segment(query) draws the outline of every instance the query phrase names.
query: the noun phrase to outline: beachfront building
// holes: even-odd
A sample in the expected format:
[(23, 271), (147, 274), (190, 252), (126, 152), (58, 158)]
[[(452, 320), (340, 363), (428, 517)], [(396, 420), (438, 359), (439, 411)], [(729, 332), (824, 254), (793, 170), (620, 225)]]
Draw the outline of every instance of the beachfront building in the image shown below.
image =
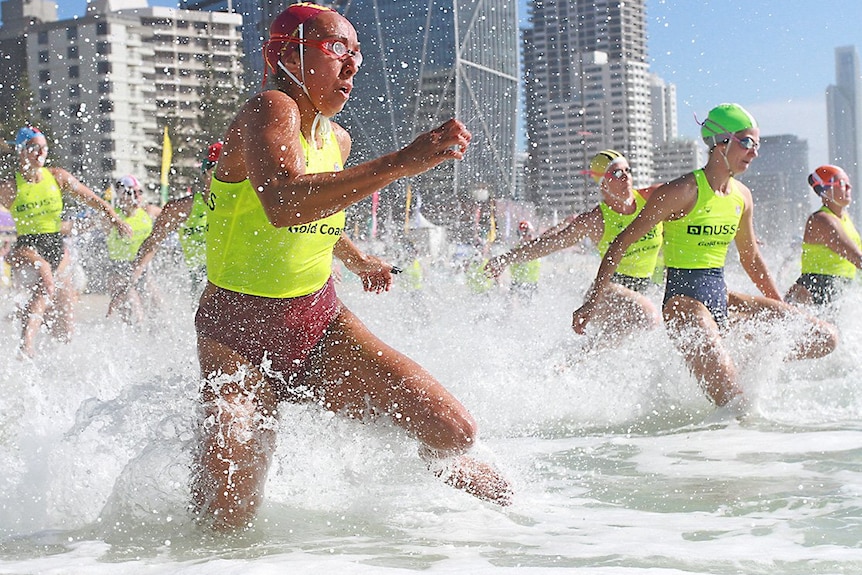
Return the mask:
[(617, 149), (626, 155), (632, 165), (635, 186), (649, 185), (653, 178), (653, 157), (649, 66), (647, 56), (645, 0), (544, 0), (531, 4), (530, 17), (531, 27), (525, 31), (524, 56), (528, 151), (530, 155), (528, 170), (529, 189), (536, 203), (546, 211), (574, 212), (583, 210), (596, 202), (594, 183), (587, 172), (589, 161), (596, 152), (608, 148)]
[[(179, 0), (179, 7), (183, 9), (217, 12), (229, 12), (241, 15), (243, 24), (241, 31), (242, 35), (242, 44), (245, 93), (250, 94), (255, 93), (260, 90), (262, 84), (264, 65), (262, 53), (262, 41), (269, 36), (269, 26), (271, 22), (285, 7), (285, 2), (273, 0)], [(328, 2), (320, 0), (321, 5)]]
[(807, 182), (809, 146), (807, 140), (788, 134), (761, 137), (757, 160), (738, 178), (752, 190), (755, 212), (755, 228), (759, 239), (769, 247), (780, 248), (800, 243), (806, 220), (817, 200)]
[(158, 187), (162, 162), (163, 129), (167, 125), (173, 141), (173, 169), (170, 182), (177, 194), (183, 194), (195, 180), (202, 144), (188, 135), (199, 131), (201, 93), (207, 80), (215, 75), (220, 86), (241, 86), (242, 78), (240, 39), (241, 16), (232, 14), (194, 12), (162, 7), (149, 7), (146, 0), (93, 0), (84, 16), (70, 20), (43, 22), (31, 26), (25, 40), (28, 79), (34, 98), (34, 124), (47, 126), (56, 140), (52, 158), (99, 190), (124, 174), (133, 173), (152, 190)]
[(652, 183), (665, 183), (705, 165), (705, 148), (701, 142), (688, 138), (680, 138), (678, 131), (678, 121), (676, 91), (675, 85), (664, 81), (658, 75), (650, 74), (650, 103), (654, 170)]
[[(846, 172), (854, 185), (858, 186), (859, 178), (862, 173), (862, 76), (860, 76), (860, 57), (855, 45), (835, 48), (836, 83), (826, 89), (829, 163), (841, 166)], [(856, 201), (850, 207), (851, 218), (855, 221), (862, 221), (862, 202)]]
[(409, 145), (416, 135), (454, 117), (461, 119), (473, 134), (470, 150), (462, 161), (445, 163), (425, 175), (395, 184), (380, 195), (381, 221), (385, 222), (391, 212), (399, 227), (403, 219), (408, 184), (414, 198), (421, 194), (425, 217), (456, 232), (471, 227), (477, 207), (484, 215), (493, 199), (513, 197), (515, 185), (516, 122), (519, 75), (517, 9), (516, 2), (437, 0), (419, 3), (396, 0), (339, 0), (333, 5), (355, 25), (366, 57), (345, 110), (336, 118), (352, 132), (354, 163)]

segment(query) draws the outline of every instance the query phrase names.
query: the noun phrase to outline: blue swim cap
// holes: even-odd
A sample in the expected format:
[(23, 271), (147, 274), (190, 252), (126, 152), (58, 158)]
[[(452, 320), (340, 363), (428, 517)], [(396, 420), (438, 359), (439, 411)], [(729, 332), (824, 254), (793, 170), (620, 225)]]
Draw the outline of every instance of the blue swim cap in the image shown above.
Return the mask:
[(16, 151), (21, 151), (28, 141), (42, 134), (41, 131), (36, 128), (30, 126), (26, 126), (19, 129), (16, 135), (15, 141), (14, 143)]

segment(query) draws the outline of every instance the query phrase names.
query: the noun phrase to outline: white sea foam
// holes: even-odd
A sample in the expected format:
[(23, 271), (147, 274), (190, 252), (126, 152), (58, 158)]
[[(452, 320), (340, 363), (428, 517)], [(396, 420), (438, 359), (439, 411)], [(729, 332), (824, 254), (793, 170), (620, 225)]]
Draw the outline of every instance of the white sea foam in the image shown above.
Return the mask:
[[(781, 360), (798, 325), (741, 327), (729, 337), (752, 408), (746, 418), (721, 417), (703, 396), (662, 329), (627, 339), (616, 349), (586, 349), (568, 325), (597, 264), (591, 256), (563, 254), (544, 261), (541, 292), (530, 305), (512, 304), (503, 292), (476, 298), (450, 273), (425, 278), (425, 319), (416, 320), (415, 299), (398, 286), (386, 295), (368, 295), (349, 277), (337, 288), (342, 298), (377, 334), (427, 367), (469, 407), (481, 426), (480, 454), (493, 462), (513, 481), (517, 494), (512, 507), (502, 510), (446, 487), (425, 470), (412, 441), (390, 425), (360, 425), (309, 406), (285, 406), (278, 428), (278, 447), (256, 528), (231, 538), (206, 534), (194, 527), (187, 509), (198, 383), (191, 296), (166, 286), (165, 306), (140, 330), (104, 317), (105, 298), (84, 297), (76, 338), (67, 346), (40, 339), (39, 356), (33, 363), (13, 358), (18, 328), (11, 320), (0, 323), (2, 400), (0, 411), (0, 573), (358, 573), (548, 573), (569, 572), (621, 574), (862, 572), (862, 451), (861, 318), (850, 311), (862, 304), (862, 290), (855, 288), (846, 296), (838, 323), (843, 338), (837, 353), (820, 360), (788, 363)], [(728, 276), (732, 288), (751, 286), (734, 266)]]

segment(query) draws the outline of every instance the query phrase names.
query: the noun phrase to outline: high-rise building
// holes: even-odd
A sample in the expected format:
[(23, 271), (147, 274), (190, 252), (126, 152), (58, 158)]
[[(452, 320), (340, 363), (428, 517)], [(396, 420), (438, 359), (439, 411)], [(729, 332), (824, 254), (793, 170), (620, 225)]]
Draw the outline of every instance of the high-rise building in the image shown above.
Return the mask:
[(793, 135), (762, 136), (758, 157), (744, 173), (737, 178), (751, 189), (755, 212), (754, 222), (758, 238), (773, 247), (789, 246), (796, 241), (800, 241), (809, 212), (813, 195), (807, 182), (808, 170), (808, 141)]
[(660, 145), (668, 141), (675, 140), (678, 136), (678, 122), (676, 92), (676, 88), (674, 84), (667, 83), (655, 74), (650, 74), (650, 94), (652, 137), (652, 142), (654, 146)]
[(658, 75), (650, 74), (650, 95), (654, 171), (652, 183), (665, 183), (703, 166), (703, 145), (698, 141), (679, 137), (678, 130), (676, 91), (675, 85), (664, 82)]
[(355, 25), (365, 59), (357, 76), (351, 98), (337, 120), (348, 128), (353, 138), (353, 161), (359, 162), (408, 145), (417, 135), (457, 116), (474, 135), (464, 160), (445, 163), (422, 176), (398, 183), (381, 195), (381, 209), (403, 214), (406, 184), (423, 197), (423, 212), (430, 220), (454, 230), (473, 216), (470, 204), (514, 196), (519, 63), (517, 13), (516, 3), (493, 0), (430, 0), (426, 2), (405, 2), (401, 0), (338, 0), (333, 6)]
[[(57, 21), (57, 4), (50, 0), (3, 0), (0, 4), (0, 18), (3, 24), (0, 28), (0, 60), (3, 64), (0, 68), (0, 101), (5, 102), (0, 112), (0, 121), (4, 124), (19, 119), (10, 117), (16, 111), (14, 103), (20, 100), (21, 93), (29, 88), (27, 60), (27, 34), (32, 27), (38, 24)], [(5, 126), (7, 131), (16, 129), (18, 126)]]
[[(262, 85), (264, 66), (262, 51), (262, 43), (268, 38), (270, 22), (293, 0), (180, 0), (180, 8), (191, 10), (232, 12), (242, 16), (242, 40), (244, 72), (244, 81), (246, 92), (253, 93), (259, 91)], [(317, 0), (321, 4), (330, 4), (325, 0)]]
[(96, 189), (102, 189), (107, 182), (126, 173), (133, 173), (145, 181), (147, 152), (153, 148), (157, 128), (155, 116), (153, 50), (144, 44), (138, 18), (113, 14), (89, 14), (78, 19), (51, 22), (34, 26), (27, 38), (27, 56), (30, 85), (34, 94), (36, 115), (32, 122), (56, 136), (52, 159)]
[[(859, 186), (862, 164), (862, 76), (860, 76), (860, 62), (859, 53), (854, 45), (835, 48), (836, 83), (826, 89), (828, 142), (830, 162), (843, 168), (846, 172), (854, 185)], [(862, 220), (862, 202), (857, 201), (850, 206), (851, 217), (856, 221)]]
[(624, 153), (631, 163), (636, 186), (648, 185), (653, 179), (652, 127), (650, 120), (650, 85), (644, 0), (534, 0), (531, 11), (531, 28), (525, 31), (524, 56), (529, 162), (529, 188), (537, 204), (545, 210), (581, 211), (595, 202), (595, 189), (587, 173), (589, 160), (600, 149), (612, 148)]
[(59, 141), (57, 163), (84, 177), (89, 185), (99, 188), (128, 172), (155, 187), (161, 172), (162, 129), (167, 125), (173, 134), (175, 179), (170, 183), (182, 190), (195, 183), (201, 143), (187, 150), (197, 129), (202, 86), (214, 77), (220, 86), (240, 86), (242, 73), (239, 30), (241, 17), (234, 14), (206, 13), (148, 6), (146, 0), (93, 0), (84, 17), (35, 25), (27, 37), (27, 56), (30, 84), (36, 99), (37, 121), (48, 124)]

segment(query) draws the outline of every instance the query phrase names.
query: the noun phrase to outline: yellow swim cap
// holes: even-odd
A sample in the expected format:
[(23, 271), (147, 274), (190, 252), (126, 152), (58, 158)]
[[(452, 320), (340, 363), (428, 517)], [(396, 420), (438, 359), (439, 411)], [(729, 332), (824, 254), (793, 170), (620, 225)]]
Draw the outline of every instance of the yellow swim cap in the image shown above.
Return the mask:
[(624, 156), (619, 152), (611, 149), (607, 149), (599, 152), (594, 156), (590, 163), (590, 172), (593, 178), (597, 183), (601, 181), (607, 172), (610, 165), (620, 160), (625, 160)]

